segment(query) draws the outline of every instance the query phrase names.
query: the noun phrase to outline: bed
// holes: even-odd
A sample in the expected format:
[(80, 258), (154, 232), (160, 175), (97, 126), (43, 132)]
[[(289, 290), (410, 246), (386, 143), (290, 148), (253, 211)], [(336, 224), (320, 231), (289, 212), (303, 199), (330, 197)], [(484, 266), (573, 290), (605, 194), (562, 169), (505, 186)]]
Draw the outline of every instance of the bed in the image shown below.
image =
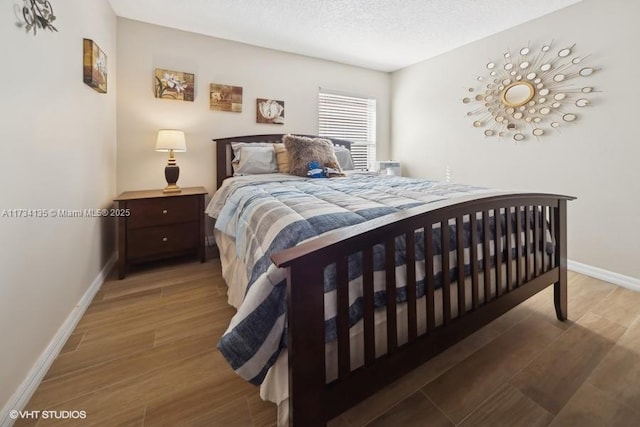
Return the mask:
[[(238, 309), (218, 347), (234, 369), (246, 379), (261, 386), (261, 396), (278, 404), (280, 425), (286, 422), (296, 426), (326, 425), (328, 421), (546, 287), (553, 285), (555, 310), (559, 321), (567, 318), (566, 205), (573, 197), (549, 194), (497, 192), (477, 187), (356, 173), (337, 179), (311, 179), (272, 174), (231, 178), (232, 143), (280, 143), (282, 134), (216, 138), (217, 191), (206, 212), (217, 219), (215, 232), (231, 304)], [(332, 139), (333, 144), (349, 149), (350, 141)]]

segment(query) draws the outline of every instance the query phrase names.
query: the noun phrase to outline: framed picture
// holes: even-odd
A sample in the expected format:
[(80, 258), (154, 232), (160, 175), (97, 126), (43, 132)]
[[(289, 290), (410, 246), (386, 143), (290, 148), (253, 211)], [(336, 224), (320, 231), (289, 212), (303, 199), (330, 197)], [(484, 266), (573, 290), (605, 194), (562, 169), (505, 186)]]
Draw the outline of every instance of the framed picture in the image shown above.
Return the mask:
[(256, 123), (284, 124), (284, 101), (257, 98), (256, 103)]
[(243, 94), (243, 88), (235, 86), (216, 84), (210, 84), (210, 109), (216, 111), (242, 112)]
[(98, 92), (103, 93), (107, 93), (107, 57), (94, 41), (90, 39), (83, 39), (83, 81), (88, 85)]
[(156, 98), (177, 100), (194, 102), (194, 87), (195, 75), (190, 73), (174, 71), (162, 69), (155, 69), (155, 83), (154, 90)]

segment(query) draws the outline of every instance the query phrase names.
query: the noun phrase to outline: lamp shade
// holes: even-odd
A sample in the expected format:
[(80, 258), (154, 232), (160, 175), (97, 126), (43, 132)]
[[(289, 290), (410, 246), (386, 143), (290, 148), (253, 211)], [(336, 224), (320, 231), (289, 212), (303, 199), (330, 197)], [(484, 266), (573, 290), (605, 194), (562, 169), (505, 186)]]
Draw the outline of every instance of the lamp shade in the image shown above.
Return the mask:
[(165, 129), (161, 129), (158, 133), (157, 138), (155, 149), (156, 151), (165, 152), (172, 150), (176, 152), (182, 152), (186, 151), (186, 141), (184, 132), (180, 130)]

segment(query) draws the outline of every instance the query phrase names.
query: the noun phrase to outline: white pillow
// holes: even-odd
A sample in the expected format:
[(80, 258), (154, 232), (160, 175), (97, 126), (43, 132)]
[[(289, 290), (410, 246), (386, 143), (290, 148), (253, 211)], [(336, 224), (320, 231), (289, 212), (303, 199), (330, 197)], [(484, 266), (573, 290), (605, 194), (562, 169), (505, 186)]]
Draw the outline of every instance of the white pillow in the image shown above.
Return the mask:
[(334, 148), (335, 155), (342, 170), (354, 170), (355, 168), (352, 158), (350, 150), (344, 147), (335, 145)]
[(238, 145), (234, 143), (232, 147), (235, 156), (232, 164), (234, 171), (234, 176), (245, 175), (271, 173), (278, 173), (278, 168), (272, 143), (237, 143)]

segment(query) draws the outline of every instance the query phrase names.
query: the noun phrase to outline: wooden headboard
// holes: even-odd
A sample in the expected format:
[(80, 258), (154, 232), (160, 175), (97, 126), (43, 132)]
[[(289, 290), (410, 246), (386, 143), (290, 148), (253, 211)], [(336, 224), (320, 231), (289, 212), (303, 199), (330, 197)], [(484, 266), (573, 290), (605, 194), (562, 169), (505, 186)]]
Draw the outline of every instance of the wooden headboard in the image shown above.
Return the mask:
[[(287, 134), (268, 134), (264, 135), (256, 135), (240, 136), (224, 138), (216, 138), (212, 140), (216, 143), (216, 188), (220, 188), (223, 180), (233, 175), (233, 170), (231, 165), (232, 159), (232, 155), (231, 144), (237, 142), (244, 142), (248, 143), (257, 142), (263, 142), (278, 143), (282, 142), (282, 137)], [(331, 140), (334, 145), (341, 146), (351, 150), (351, 141), (333, 138), (321, 137), (310, 135), (299, 135), (314, 138), (321, 138)]]

